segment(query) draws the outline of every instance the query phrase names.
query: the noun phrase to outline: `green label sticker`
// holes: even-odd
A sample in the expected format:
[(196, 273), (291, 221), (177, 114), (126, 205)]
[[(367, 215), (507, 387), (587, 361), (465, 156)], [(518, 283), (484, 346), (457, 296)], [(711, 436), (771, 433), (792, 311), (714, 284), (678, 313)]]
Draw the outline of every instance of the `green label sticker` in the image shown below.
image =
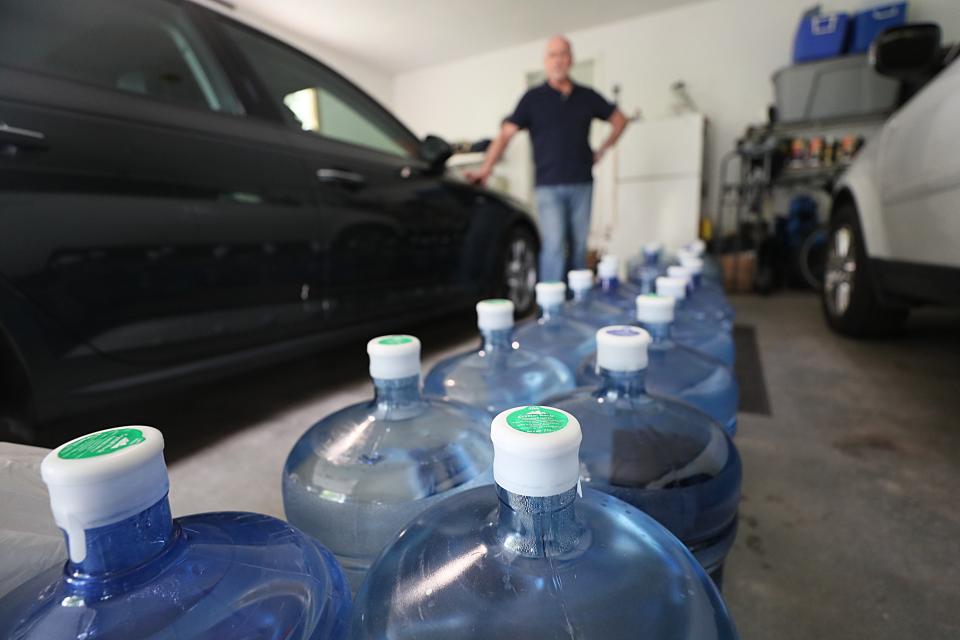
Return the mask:
[(501, 299), (489, 299), (484, 301), (485, 303), (490, 304), (506, 304), (510, 302), (509, 300), (500, 298)]
[(402, 335), (391, 335), (378, 340), (378, 344), (390, 346), (393, 345), (399, 345), (411, 343), (414, 341), (410, 336)]
[(538, 434), (552, 433), (565, 428), (568, 423), (568, 417), (561, 412), (547, 407), (535, 406), (529, 406), (510, 413), (506, 418), (508, 425), (514, 429), (525, 433)]
[(115, 452), (131, 446), (137, 445), (145, 440), (141, 430), (130, 428), (119, 428), (87, 436), (67, 445), (59, 452), (58, 457), (65, 459), (79, 459), (95, 457)]

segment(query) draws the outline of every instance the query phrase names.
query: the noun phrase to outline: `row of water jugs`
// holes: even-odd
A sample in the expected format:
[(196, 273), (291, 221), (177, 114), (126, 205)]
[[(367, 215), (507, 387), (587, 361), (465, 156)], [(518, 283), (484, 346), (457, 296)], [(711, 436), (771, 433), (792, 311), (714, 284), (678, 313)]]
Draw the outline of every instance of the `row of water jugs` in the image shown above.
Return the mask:
[(171, 518), (162, 434), (149, 426), (109, 429), (69, 442), (50, 453), (41, 465), (56, 522), (66, 535), (70, 562), (37, 577), (0, 601), (0, 631), (13, 638), (71, 639), (142, 638), (583, 638), (708, 639), (737, 637), (717, 588), (736, 532), (742, 466), (734, 444), (738, 390), (732, 374), (732, 312), (694, 245), (678, 254), (679, 265), (665, 268), (654, 246), (630, 269), (632, 282), (620, 282), (615, 258), (605, 258), (598, 267), (599, 284), (590, 271), (570, 271), (568, 283), (539, 282), (536, 291), (541, 317), (514, 330), (513, 305), (507, 300), (485, 300), (476, 305), (482, 346), (438, 363), (420, 384), (420, 340), (407, 334), (375, 338), (367, 344), (375, 397), (322, 418), (301, 437), (288, 456), (282, 479), (286, 522), (250, 513), (217, 513)]

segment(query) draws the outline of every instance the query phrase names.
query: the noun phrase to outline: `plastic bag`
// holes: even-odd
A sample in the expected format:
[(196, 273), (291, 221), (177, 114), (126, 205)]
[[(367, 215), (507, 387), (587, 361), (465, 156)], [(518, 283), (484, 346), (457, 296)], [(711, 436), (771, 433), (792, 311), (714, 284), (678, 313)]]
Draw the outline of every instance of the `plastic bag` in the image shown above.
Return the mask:
[(0, 598), (27, 580), (56, 564), (65, 562), (67, 557), (62, 533), (56, 526), (51, 512), (48, 494), (40, 474), (40, 464), (49, 449), (0, 442)]

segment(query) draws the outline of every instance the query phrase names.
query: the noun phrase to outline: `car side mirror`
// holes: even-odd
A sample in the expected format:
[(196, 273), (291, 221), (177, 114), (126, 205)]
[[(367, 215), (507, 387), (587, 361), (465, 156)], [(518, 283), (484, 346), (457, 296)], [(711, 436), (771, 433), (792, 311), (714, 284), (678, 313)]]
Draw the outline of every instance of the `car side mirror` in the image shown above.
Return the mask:
[(453, 154), (453, 149), (449, 143), (437, 136), (432, 134), (425, 137), (420, 146), (420, 157), (429, 164), (432, 170), (438, 171), (442, 170), (446, 162)]
[(940, 56), (941, 38), (941, 29), (936, 23), (915, 23), (892, 28), (885, 31), (873, 41), (870, 51), (870, 60), (874, 68), (879, 74), (909, 82), (920, 82), (930, 79), (936, 72), (936, 67)]

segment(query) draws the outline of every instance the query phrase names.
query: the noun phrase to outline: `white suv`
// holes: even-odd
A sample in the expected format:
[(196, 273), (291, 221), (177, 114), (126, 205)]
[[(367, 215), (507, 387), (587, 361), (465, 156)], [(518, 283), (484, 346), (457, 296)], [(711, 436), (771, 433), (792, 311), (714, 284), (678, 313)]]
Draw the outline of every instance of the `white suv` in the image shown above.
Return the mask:
[(930, 81), (888, 120), (838, 182), (832, 211), (822, 301), (827, 321), (836, 331), (853, 336), (877, 335), (893, 331), (902, 324), (912, 306), (927, 303), (960, 303), (960, 64), (951, 61), (957, 50), (941, 50), (939, 28), (934, 25), (910, 25), (885, 32), (874, 44), (871, 54), (877, 72), (902, 78), (906, 91), (913, 91)]

